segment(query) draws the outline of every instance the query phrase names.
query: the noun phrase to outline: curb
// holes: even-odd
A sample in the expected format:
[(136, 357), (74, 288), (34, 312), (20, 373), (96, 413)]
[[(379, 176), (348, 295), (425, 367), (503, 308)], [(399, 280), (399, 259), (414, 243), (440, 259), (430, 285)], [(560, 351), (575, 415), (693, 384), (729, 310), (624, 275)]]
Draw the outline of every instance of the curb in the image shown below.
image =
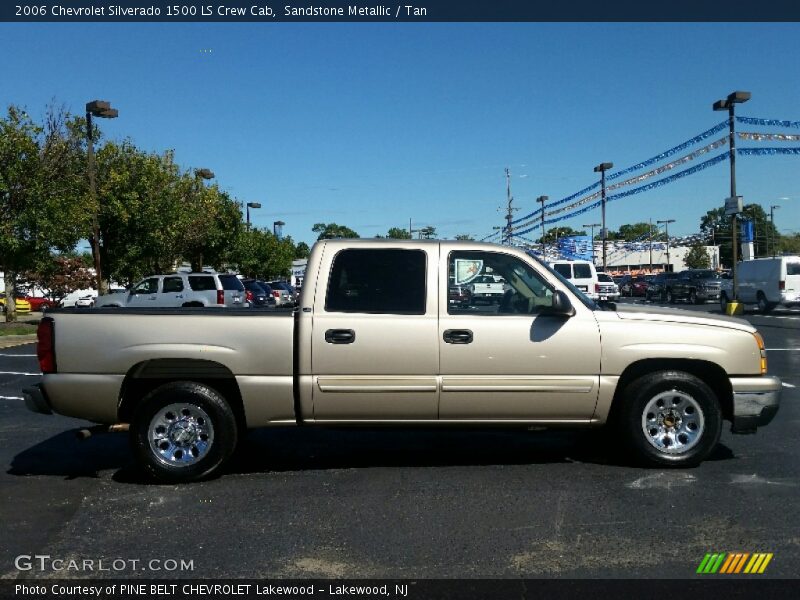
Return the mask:
[(4, 348), (8, 348), (20, 345), (36, 342), (37, 338), (36, 334), (26, 334), (22, 335), (16, 335), (0, 336), (0, 349)]

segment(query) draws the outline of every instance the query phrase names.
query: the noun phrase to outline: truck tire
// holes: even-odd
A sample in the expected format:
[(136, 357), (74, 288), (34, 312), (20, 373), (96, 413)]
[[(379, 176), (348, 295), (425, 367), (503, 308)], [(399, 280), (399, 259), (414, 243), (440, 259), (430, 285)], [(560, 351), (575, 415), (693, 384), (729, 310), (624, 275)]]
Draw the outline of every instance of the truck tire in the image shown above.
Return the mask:
[(692, 289), (689, 294), (688, 301), (690, 304), (695, 305), (700, 303), (698, 299), (696, 291)]
[(669, 288), (666, 292), (666, 302), (670, 304), (674, 304), (675, 302), (675, 298), (673, 292)]
[(648, 374), (630, 383), (624, 391), (623, 402), (618, 423), (623, 440), (639, 462), (647, 466), (688, 467), (697, 465), (711, 453), (718, 443), (722, 427), (722, 415), (717, 397), (708, 385), (694, 375), (681, 371), (667, 370)]
[(769, 313), (774, 307), (774, 304), (767, 301), (765, 294), (760, 290), (757, 295), (757, 304), (759, 311), (763, 314)]
[(219, 474), (220, 469), (236, 448), (238, 433), (235, 415), (225, 399), (215, 390), (203, 384), (187, 381), (177, 381), (162, 385), (145, 396), (133, 415), (130, 430), (130, 441), (137, 462), (148, 475), (162, 482), (176, 483), (203, 480)]

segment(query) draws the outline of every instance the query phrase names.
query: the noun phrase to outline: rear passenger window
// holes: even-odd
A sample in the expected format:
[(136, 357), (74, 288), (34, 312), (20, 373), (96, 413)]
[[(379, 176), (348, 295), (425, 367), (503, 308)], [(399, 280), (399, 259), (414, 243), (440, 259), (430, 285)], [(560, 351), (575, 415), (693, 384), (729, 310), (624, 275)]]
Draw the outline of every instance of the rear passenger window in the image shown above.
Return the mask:
[(325, 310), (329, 312), (355, 312), (385, 314), (424, 314), (426, 294), (426, 255), (422, 250), (381, 249), (353, 249), (340, 251), (335, 257), (327, 290)]
[(787, 275), (800, 275), (800, 263), (791, 263), (787, 262), (786, 265), (787, 271)]
[(192, 290), (197, 291), (210, 291), (208, 290), (216, 291), (216, 286), (213, 277), (209, 276), (188, 276), (189, 284)]
[(572, 274), (570, 264), (565, 264), (557, 264), (553, 265), (554, 270), (565, 278), (568, 279), (572, 279)]
[(579, 263), (573, 264), (574, 276), (577, 279), (587, 279), (592, 278), (592, 274), (590, 265)]
[(244, 291), (244, 286), (241, 280), (234, 275), (219, 275), (220, 281), (224, 290), (233, 291)]
[(163, 283), (163, 293), (171, 293), (182, 292), (184, 288), (183, 281), (181, 277), (165, 277)]

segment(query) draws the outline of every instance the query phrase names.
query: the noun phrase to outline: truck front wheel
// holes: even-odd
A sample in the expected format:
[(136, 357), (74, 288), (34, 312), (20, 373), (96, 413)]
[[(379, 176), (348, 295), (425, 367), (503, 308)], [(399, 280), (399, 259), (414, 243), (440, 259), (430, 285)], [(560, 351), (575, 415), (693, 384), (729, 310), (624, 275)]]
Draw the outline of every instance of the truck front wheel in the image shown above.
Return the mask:
[(686, 467), (697, 465), (710, 454), (719, 441), (722, 424), (722, 417), (718, 399), (708, 385), (694, 375), (685, 372), (669, 370), (648, 374), (630, 383), (625, 391), (624, 404), (620, 417), (619, 425), (622, 435), (639, 461), (650, 466)]
[(151, 476), (161, 481), (174, 483), (195, 481), (208, 478), (218, 474), (221, 467), (234, 451), (237, 441), (237, 427), (235, 415), (226, 401), (216, 390), (197, 382), (179, 381), (165, 384), (155, 389), (146, 396), (135, 412), (131, 423), (130, 436), (133, 451), (139, 465)]

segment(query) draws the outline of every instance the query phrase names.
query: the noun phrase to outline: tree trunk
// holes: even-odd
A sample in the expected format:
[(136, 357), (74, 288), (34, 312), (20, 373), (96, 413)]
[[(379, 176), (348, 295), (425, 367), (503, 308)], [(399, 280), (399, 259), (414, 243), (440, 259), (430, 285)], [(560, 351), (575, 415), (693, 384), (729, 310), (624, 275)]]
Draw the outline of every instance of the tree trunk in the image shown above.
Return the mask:
[(17, 322), (16, 303), (16, 297), (17, 293), (16, 286), (16, 273), (11, 271), (7, 268), (5, 268), (6, 300), (6, 322)]

